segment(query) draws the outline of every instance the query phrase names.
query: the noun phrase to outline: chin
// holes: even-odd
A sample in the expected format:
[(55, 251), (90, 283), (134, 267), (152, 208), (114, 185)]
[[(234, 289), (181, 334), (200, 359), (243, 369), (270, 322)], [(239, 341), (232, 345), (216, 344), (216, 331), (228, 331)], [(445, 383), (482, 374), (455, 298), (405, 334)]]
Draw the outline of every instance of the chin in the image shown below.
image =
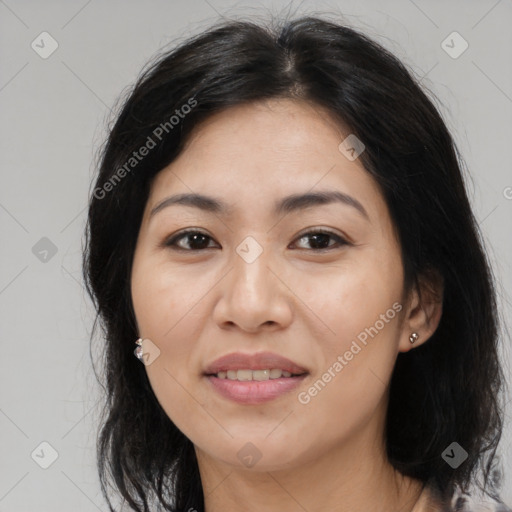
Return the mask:
[[(296, 443), (292, 443), (285, 438), (277, 438), (271, 443), (267, 436), (267, 432), (259, 437), (246, 435), (242, 438), (238, 437), (229, 441), (229, 444), (220, 450), (212, 450), (208, 450), (209, 455), (234, 468), (255, 472), (262, 472), (286, 470), (301, 464), (302, 454), (297, 453), (296, 447)], [(220, 446), (216, 445), (216, 449)]]

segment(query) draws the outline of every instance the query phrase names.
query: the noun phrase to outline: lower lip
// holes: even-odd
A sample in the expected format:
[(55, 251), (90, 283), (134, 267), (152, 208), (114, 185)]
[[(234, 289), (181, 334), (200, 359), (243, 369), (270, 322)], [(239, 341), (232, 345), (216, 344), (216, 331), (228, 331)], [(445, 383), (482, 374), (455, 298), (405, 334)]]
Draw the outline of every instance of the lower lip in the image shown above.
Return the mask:
[(272, 400), (298, 387), (308, 374), (303, 375), (294, 377), (284, 377), (262, 381), (242, 381), (225, 379), (221, 379), (215, 376), (207, 376), (207, 378), (217, 392), (224, 397), (239, 403), (252, 405), (259, 404)]

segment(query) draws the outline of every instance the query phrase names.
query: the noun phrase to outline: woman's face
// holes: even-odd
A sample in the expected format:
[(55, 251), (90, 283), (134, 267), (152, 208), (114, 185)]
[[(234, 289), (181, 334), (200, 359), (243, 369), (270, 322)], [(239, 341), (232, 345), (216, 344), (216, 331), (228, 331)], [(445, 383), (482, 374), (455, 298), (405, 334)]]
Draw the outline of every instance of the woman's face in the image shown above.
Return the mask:
[[(322, 110), (288, 100), (274, 101), (238, 106), (217, 114), (198, 127), (181, 156), (157, 175), (151, 187), (136, 247), (131, 282), (132, 298), (140, 335), (153, 360), (145, 367), (156, 397), (174, 424), (194, 443), (199, 458), (264, 471), (283, 469), (303, 464), (350, 445), (355, 450), (381, 439), (387, 403), (387, 387), (398, 351), (408, 350), (410, 330), (404, 318), (402, 261), (387, 207), (377, 185), (353, 153), (338, 148), (349, 133), (342, 133)], [(249, 356), (248, 361), (234, 362), (231, 374), (241, 383), (204, 374), (216, 359), (234, 352)], [(151, 215), (151, 211), (166, 198), (180, 194), (202, 194), (223, 205), (215, 211), (210, 201), (167, 204)], [(287, 363), (249, 357), (266, 351), (293, 361), (302, 377), (288, 377), (277, 371)], [(284, 199), (294, 195), (338, 193), (341, 200)], [(177, 237), (187, 228), (200, 234)], [(257, 372), (236, 371), (259, 368)]]

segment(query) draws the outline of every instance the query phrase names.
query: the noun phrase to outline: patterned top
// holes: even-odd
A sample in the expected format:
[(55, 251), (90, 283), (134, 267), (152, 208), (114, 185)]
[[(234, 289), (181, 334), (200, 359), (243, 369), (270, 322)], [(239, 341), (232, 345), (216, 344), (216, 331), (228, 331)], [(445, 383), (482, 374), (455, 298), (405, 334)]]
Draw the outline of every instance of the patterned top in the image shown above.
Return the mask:
[(484, 497), (476, 492), (464, 493), (457, 491), (451, 501), (451, 505), (453, 512), (512, 512), (512, 508), (509, 507), (501, 501), (497, 501), (489, 497)]
[[(436, 487), (426, 486), (424, 490), (411, 512), (508, 512), (512, 512), (512, 508), (509, 507), (500, 500), (491, 498), (488, 494), (483, 494), (473, 486), (464, 494), (458, 486), (449, 501), (442, 500), (440, 493)], [(494, 495), (498, 494), (495, 490)]]

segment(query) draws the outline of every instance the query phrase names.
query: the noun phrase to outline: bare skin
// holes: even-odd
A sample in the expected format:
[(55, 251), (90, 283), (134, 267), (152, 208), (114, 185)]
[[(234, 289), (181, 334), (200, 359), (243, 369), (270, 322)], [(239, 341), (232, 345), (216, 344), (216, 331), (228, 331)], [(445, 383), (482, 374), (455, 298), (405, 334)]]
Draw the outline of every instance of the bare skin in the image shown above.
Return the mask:
[[(435, 332), (441, 315), (441, 304), (420, 299), (416, 289), (404, 292), (402, 259), (389, 212), (379, 188), (358, 159), (351, 161), (337, 148), (347, 135), (321, 109), (286, 99), (229, 108), (198, 127), (181, 155), (154, 178), (136, 246), (130, 286), (140, 337), (149, 339), (161, 353), (146, 369), (155, 395), (171, 420), (194, 444), (201, 475), (207, 512), (234, 511), (337, 511), (420, 512), (440, 510), (421, 490), (421, 482), (397, 474), (386, 458), (383, 432), (388, 399), (388, 386), (397, 355), (421, 345)], [(283, 355), (309, 371), (299, 388), (260, 405), (239, 404), (217, 394), (203, 374), (204, 367), (220, 356), (237, 351), (248, 353), (271, 351)], [(272, 206), (285, 195), (337, 190), (359, 201), (367, 215), (348, 203), (335, 202), (275, 215)], [(229, 204), (233, 210), (223, 215), (176, 203), (150, 216), (151, 210), (165, 198), (180, 193), (202, 193)], [(239, 255), (236, 248), (250, 235), (263, 251), (251, 264)], [(237, 454), (249, 442), (260, 458), (251, 468)], [(378, 328), (354, 356), (345, 355), (372, 325)], [(200, 239), (184, 236), (169, 247), (164, 243), (189, 227), (205, 235)], [(331, 380), (316, 393), (309, 390), (331, 367)], [(304, 232), (322, 233), (329, 229), (336, 237), (316, 239)], [(345, 363), (341, 371), (332, 370), (340, 355)], [(408, 339), (413, 331), (420, 335), (414, 346)], [(336, 235), (349, 242), (340, 244)]]

